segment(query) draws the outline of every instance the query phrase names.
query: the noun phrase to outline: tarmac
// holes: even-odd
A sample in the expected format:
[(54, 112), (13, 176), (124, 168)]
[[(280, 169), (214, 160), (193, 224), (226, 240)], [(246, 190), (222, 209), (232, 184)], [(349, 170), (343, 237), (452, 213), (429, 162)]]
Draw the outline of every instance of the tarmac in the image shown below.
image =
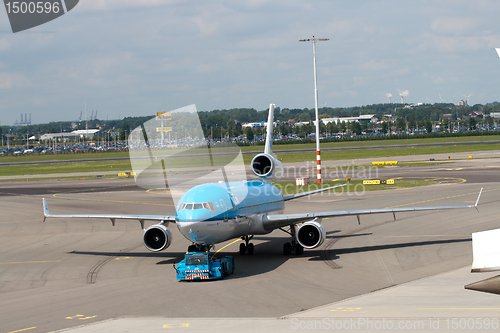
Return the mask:
[(128, 317), (109, 320), (58, 332), (86, 333), (105, 332), (151, 332), (287, 332), (316, 331), (320, 332), (335, 331), (366, 332), (382, 331), (401, 332), (442, 332), (455, 331), (466, 332), (497, 331), (500, 327), (499, 317), (500, 303), (498, 295), (474, 292), (464, 289), (463, 286), (480, 278), (488, 278), (499, 274), (492, 273), (476, 275), (470, 273), (470, 265), (452, 271), (421, 279), (331, 304), (277, 318), (178, 318)]
[[(173, 242), (170, 248), (160, 253), (149, 253), (142, 245), (142, 232), (138, 223), (131, 221), (117, 222), (114, 228), (108, 220), (49, 219), (43, 224), (41, 197), (46, 197), (52, 214), (78, 213), (173, 214), (173, 203), (162, 193), (138, 188), (132, 179), (97, 178), (25, 181), (11, 180), (0, 185), (0, 333), (29, 332), (229, 332), (352, 331), (356, 332), (391, 331), (455, 331), (472, 332), (498, 330), (500, 315), (500, 296), (463, 289), (464, 285), (494, 276), (496, 273), (469, 273), (472, 261), (471, 232), (498, 228), (500, 180), (500, 151), (450, 154), (449, 164), (431, 163), (430, 158), (448, 161), (448, 154), (403, 157), (396, 160), (427, 160), (428, 166), (388, 167), (379, 170), (379, 176), (428, 178), (437, 179), (439, 184), (422, 187), (349, 194), (321, 195), (298, 199), (286, 206), (286, 213), (343, 209), (474, 204), (480, 188), (485, 187), (477, 209), (396, 214), (396, 220), (389, 214), (362, 216), (360, 226), (354, 216), (323, 220), (328, 237), (320, 249), (306, 250), (302, 256), (282, 256), (282, 245), (289, 237), (279, 230), (267, 235), (254, 238), (255, 256), (236, 255), (239, 243), (226, 242), (218, 247), (221, 255), (235, 255), (236, 272), (224, 280), (198, 283), (177, 282), (171, 265), (181, 259), (188, 243), (172, 225)], [(325, 167), (368, 164), (375, 159), (365, 160), (324, 162)]]

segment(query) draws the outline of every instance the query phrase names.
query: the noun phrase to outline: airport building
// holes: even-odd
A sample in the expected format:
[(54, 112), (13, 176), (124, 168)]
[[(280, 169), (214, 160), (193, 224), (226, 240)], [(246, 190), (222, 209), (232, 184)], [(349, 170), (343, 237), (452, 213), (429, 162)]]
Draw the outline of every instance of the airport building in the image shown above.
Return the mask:
[[(336, 124), (343, 123), (341, 122), (349, 123), (354, 121), (359, 122), (365, 122), (369, 123), (372, 122), (376, 122), (379, 120), (372, 114), (368, 114), (366, 115), (362, 115), (355, 117), (344, 117), (326, 118), (322, 118), (321, 121), (324, 125), (326, 125), (332, 122)], [(316, 121), (313, 121), (314, 125), (316, 125)]]
[(98, 129), (89, 129), (87, 130), (76, 130), (71, 132), (53, 133), (49, 133), (43, 134), (40, 138), (41, 141), (58, 139), (62, 138), (66, 140), (75, 140), (84, 138), (89, 139), (94, 137), (100, 130)]

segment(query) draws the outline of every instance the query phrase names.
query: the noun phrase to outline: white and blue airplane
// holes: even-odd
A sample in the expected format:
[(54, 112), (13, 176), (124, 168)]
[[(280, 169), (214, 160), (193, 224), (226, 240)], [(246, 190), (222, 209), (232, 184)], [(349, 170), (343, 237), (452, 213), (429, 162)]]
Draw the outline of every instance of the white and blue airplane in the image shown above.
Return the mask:
[[(165, 250), (171, 245), (172, 235), (168, 227), (170, 223), (174, 223), (182, 235), (192, 243), (187, 251), (206, 250), (217, 244), (233, 239), (241, 238), (244, 242), (240, 244), (239, 254), (254, 254), (254, 245), (250, 241), (254, 235), (269, 234), (277, 228), (291, 235), (291, 240), (283, 245), (283, 254), (302, 254), (304, 249), (312, 249), (321, 246), (327, 235), (321, 223), (321, 219), (352, 215), (358, 217), (365, 214), (394, 213), (404, 212), (448, 209), (473, 208), (477, 207), (481, 191), (474, 205), (395, 208), (349, 210), (332, 210), (320, 212), (309, 212), (290, 214), (283, 214), (286, 201), (345, 186), (345, 184), (292, 195), (285, 195), (275, 186), (270, 183), (283, 176), (283, 165), (272, 152), (272, 141), (274, 104), (270, 104), (266, 140), (264, 153), (256, 155), (251, 162), (251, 170), (261, 180), (229, 182), (208, 183), (196, 186), (187, 191), (177, 203), (174, 215), (73, 214), (55, 215), (49, 213), (47, 202), (43, 198), (44, 221), (48, 218), (87, 218), (110, 219), (114, 226), (117, 219), (130, 219), (139, 221), (144, 232), (143, 241), (146, 248), (154, 252)], [(159, 222), (144, 229), (144, 221), (152, 221)]]

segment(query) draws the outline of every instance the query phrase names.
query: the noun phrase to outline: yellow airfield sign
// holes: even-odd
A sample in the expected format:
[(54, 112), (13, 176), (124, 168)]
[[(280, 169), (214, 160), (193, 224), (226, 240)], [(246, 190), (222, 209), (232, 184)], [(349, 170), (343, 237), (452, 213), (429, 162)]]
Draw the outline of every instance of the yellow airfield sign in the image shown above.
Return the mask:
[(172, 131), (172, 127), (157, 127), (156, 130), (158, 132), (168, 132)]
[(390, 179), (386, 180), (363, 180), (363, 185), (376, 185), (385, 184), (392, 185), (395, 183), (394, 179)]
[(170, 120), (172, 119), (171, 112), (156, 112), (156, 116), (158, 120)]
[(397, 165), (398, 163), (398, 161), (381, 161), (377, 162), (372, 162), (372, 165)]

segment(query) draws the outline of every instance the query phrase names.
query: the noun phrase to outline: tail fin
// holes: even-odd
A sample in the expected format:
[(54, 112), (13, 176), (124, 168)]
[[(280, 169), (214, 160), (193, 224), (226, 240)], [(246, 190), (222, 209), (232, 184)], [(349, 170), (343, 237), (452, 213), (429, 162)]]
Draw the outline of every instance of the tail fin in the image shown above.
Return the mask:
[(275, 105), (270, 103), (267, 128), (267, 132), (264, 152), (257, 155), (253, 158), (251, 164), (251, 168), (254, 174), (258, 177), (267, 182), (277, 181), (279, 179), (283, 176), (283, 167), (282, 163), (278, 160), (276, 155), (272, 151), (273, 128), (274, 112)]
[(273, 130), (273, 128), (274, 112), (275, 104), (270, 104), (269, 111), (267, 128), (267, 132), (264, 153), (271, 155), (273, 155), (272, 150)]

